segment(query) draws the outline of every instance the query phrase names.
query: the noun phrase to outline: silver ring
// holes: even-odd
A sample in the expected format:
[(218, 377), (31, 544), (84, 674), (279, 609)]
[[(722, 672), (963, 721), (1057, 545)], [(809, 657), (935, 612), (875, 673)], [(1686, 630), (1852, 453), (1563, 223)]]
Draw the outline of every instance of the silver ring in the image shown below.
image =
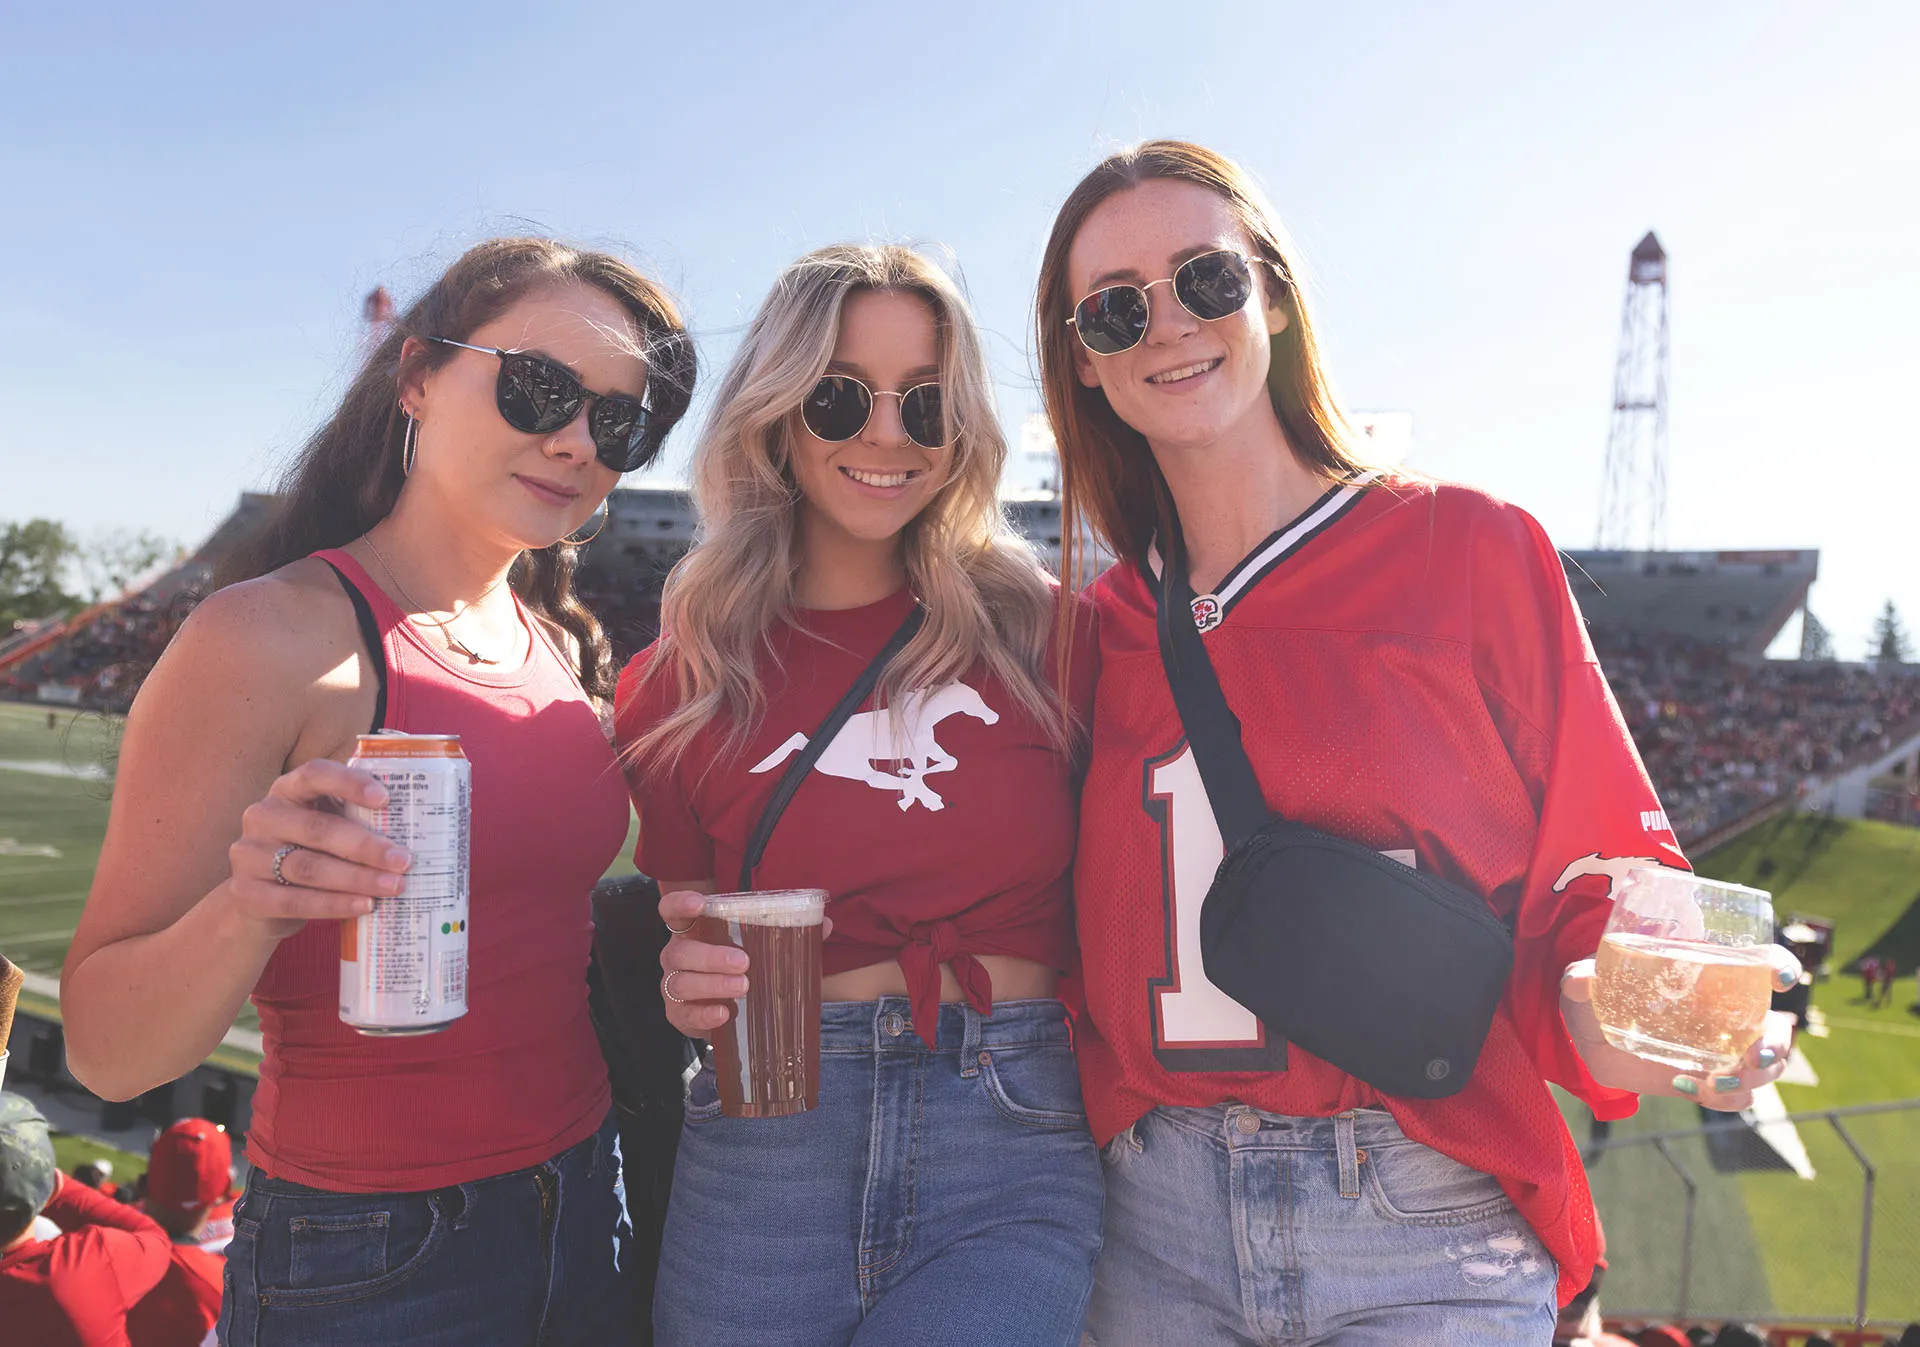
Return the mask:
[(697, 921), (697, 917), (682, 927), (675, 927), (669, 922), (663, 921), (670, 933), (675, 936), (682, 936), (692, 930)]
[(296, 844), (285, 844), (278, 848), (274, 854), (272, 869), (273, 880), (281, 886), (292, 886), (292, 882), (283, 875), (282, 866), (285, 860), (292, 852), (303, 849)]
[(667, 1000), (677, 1004), (685, 1004), (684, 999), (677, 996), (671, 991), (671, 980), (683, 970), (675, 970), (665, 973), (661, 983), (661, 990), (663, 997)]

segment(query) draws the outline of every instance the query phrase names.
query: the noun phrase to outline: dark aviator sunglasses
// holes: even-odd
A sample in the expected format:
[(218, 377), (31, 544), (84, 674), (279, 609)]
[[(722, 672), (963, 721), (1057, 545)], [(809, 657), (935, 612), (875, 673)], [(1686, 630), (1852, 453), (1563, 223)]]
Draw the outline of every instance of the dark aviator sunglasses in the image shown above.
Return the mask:
[(922, 383), (901, 392), (873, 392), (863, 381), (848, 375), (823, 375), (803, 403), (801, 411), (804, 423), (817, 438), (833, 444), (850, 440), (862, 433), (871, 417), (875, 397), (890, 396), (898, 398), (901, 423), (908, 437), (921, 448), (938, 449), (946, 443), (941, 388), (937, 382)]
[(648, 463), (657, 453), (677, 417), (658, 415), (639, 398), (620, 394), (599, 394), (589, 391), (571, 371), (552, 361), (527, 352), (484, 347), (435, 336), (429, 342), (495, 356), (501, 361), (495, 390), (497, 410), (508, 425), (523, 433), (549, 435), (561, 430), (587, 409), (589, 431), (600, 463), (619, 474), (634, 471)]
[(1094, 354), (1113, 355), (1132, 348), (1144, 339), (1150, 322), (1149, 289), (1167, 283), (1180, 305), (1200, 321), (1217, 321), (1241, 310), (1253, 294), (1252, 259), (1233, 250), (1215, 250), (1193, 257), (1177, 268), (1171, 277), (1141, 285), (1118, 284), (1102, 288), (1080, 300), (1066, 324), (1073, 327), (1083, 345)]

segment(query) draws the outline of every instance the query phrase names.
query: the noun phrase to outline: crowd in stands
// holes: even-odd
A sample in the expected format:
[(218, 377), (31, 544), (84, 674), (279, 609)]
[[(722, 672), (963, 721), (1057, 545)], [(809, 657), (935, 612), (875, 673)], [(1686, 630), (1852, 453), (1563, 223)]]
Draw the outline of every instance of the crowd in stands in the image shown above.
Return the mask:
[(155, 1140), (146, 1173), (125, 1189), (117, 1189), (105, 1164), (85, 1162), (66, 1175), (57, 1168), (48, 1125), (26, 1096), (0, 1093), (0, 1342), (27, 1344), (73, 1343), (88, 1347), (197, 1347), (214, 1342), (224, 1280), (224, 1250), (232, 1236), (233, 1160), (230, 1137), (214, 1123), (195, 1118), (177, 1120)]
[(1778, 661), (1740, 662), (1723, 649), (1679, 636), (1594, 630), (1596, 650), (1675, 831), (1684, 841), (1698, 839), (1771, 803), (1792, 800), (1808, 780), (1836, 772), (1861, 754), (1890, 747), (1897, 737), (1920, 727), (1920, 677), (1854, 665)]
[[(1920, 677), (1839, 663), (1741, 662), (1719, 647), (1674, 635), (1593, 629), (1595, 647), (1678, 836), (1692, 842), (1769, 804), (1792, 800), (1807, 781), (1835, 771), (1860, 754), (1890, 745), (1895, 736), (1920, 727)], [(76, 632), (12, 672), (15, 695), (31, 696), (39, 684), (51, 682), (78, 689), (83, 706), (122, 711), (192, 605), (191, 593), (167, 601), (137, 595), (86, 622)], [(577, 594), (606, 627), (618, 665), (649, 642), (658, 628), (658, 585), (584, 568), (577, 576)], [(1920, 800), (1879, 801), (1874, 814), (1900, 821), (1920, 818)]]
[(43, 651), (27, 658), (18, 669), (9, 672), (15, 688), (24, 695), (33, 695), (41, 685), (52, 684), (76, 690), (82, 706), (124, 712), (142, 681), (192, 607), (195, 595), (188, 593), (164, 601), (142, 593), (77, 621), (73, 631)]

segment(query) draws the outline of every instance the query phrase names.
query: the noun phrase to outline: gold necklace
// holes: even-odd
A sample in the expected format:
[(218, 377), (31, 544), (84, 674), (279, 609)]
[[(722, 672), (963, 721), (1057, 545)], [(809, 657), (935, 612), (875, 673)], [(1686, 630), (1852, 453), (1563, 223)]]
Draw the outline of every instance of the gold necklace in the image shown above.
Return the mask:
[(421, 610), (418, 615), (411, 613), (407, 614), (408, 621), (417, 623), (421, 621), (438, 629), (450, 650), (466, 657), (471, 664), (497, 665), (500, 661), (483, 655), (452, 633), (451, 624), (483, 601), (508, 578), (504, 574), (463, 608), (442, 622), (426, 615), (425, 607), (409, 594), (368, 533), (362, 539), (400, 595), (411, 608)]

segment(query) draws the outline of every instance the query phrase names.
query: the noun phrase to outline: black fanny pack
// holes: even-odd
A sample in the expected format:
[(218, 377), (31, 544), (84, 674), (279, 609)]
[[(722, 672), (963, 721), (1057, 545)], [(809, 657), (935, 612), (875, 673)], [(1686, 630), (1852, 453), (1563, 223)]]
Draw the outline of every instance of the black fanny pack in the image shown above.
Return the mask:
[(1181, 548), (1175, 538), (1158, 590), (1160, 651), (1174, 699), (1222, 835), (1225, 854), (1200, 911), (1200, 941), (1207, 978), (1272, 1030), (1387, 1095), (1437, 1099), (1460, 1091), (1472, 1074), (1513, 963), (1511, 934), (1479, 896), (1358, 843), (1271, 813), (1243, 745), (1240, 723), (1226, 702), (1195, 621)]

